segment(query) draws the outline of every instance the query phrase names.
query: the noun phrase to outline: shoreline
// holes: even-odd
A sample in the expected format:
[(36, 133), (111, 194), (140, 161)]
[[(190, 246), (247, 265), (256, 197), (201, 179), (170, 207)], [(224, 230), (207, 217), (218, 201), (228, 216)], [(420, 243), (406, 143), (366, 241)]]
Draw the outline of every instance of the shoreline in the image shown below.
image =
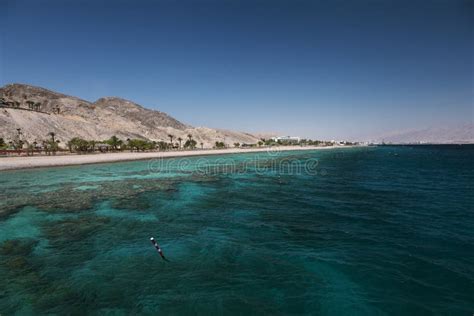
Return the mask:
[(280, 147), (264, 148), (242, 149), (241, 148), (219, 149), (210, 149), (200, 150), (157, 152), (123, 152), (79, 155), (49, 156), (39, 156), (5, 157), (0, 157), (0, 171), (9, 171), (38, 168), (52, 167), (73, 166), (90, 164), (107, 163), (121, 162), (143, 160), (161, 158), (174, 158), (200, 156), (207, 156), (233, 154), (256, 153), (269, 151), (291, 151), (314, 150), (323, 150), (339, 148), (350, 148), (354, 146), (334, 147), (336, 146), (327, 147), (305, 146), (306, 147), (296, 146), (278, 146)]

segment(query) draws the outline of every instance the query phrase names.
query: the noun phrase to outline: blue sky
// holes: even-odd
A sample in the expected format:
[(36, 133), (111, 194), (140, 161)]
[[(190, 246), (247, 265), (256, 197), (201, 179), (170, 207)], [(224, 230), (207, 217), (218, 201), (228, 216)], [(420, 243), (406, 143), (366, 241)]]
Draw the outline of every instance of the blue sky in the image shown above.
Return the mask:
[(390, 131), (449, 124), (465, 124), (473, 121), (473, 50), (474, 6), (472, 1), (412, 1), (343, 1), (257, 0), (251, 1), (221, 0), (95, 1), (5, 0), (0, 3), (0, 85), (17, 82), (40, 86), (93, 101), (102, 96), (119, 96), (165, 112), (189, 124), (256, 132), (270, 131), (314, 138), (371, 138)]

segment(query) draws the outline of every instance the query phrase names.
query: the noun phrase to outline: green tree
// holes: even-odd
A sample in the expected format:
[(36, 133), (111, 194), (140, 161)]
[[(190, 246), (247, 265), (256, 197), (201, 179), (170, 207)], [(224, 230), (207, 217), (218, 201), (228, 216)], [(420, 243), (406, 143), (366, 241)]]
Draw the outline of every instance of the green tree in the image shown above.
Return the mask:
[(17, 135), (16, 139), (15, 139), (11, 142), (10, 142), (13, 148), (13, 149), (17, 150), (21, 150), (23, 147), (24, 142), (21, 138), (21, 137), (23, 134), (21, 130), (21, 128), (17, 128)]
[(51, 137), (52, 142), (55, 142), (55, 133), (54, 132), (50, 132), (49, 134)]
[(51, 151), (53, 155), (55, 155), (59, 148), (59, 142), (55, 140), (55, 133), (50, 131), (49, 136), (51, 136), (51, 140), (48, 141), (48, 147), (50, 151)]
[(224, 142), (222, 142), (216, 141), (215, 144), (215, 148), (220, 149), (225, 148), (225, 146)]
[(117, 136), (113, 135), (111, 138), (104, 142), (107, 144), (111, 146), (112, 146), (113, 150), (116, 151), (119, 149), (117, 148), (123, 145), (123, 141), (118, 138)]
[(166, 151), (168, 148), (169, 144), (163, 141), (159, 141), (157, 144), (158, 147), (160, 151)]
[(27, 148), (26, 146), (26, 150), (27, 156), (33, 155), (35, 146), (34, 145), (33, 143), (26, 142)]
[(195, 149), (197, 144), (197, 143), (193, 138), (189, 139), (185, 142), (184, 147), (184, 148)]
[(137, 150), (138, 152), (139, 148), (138, 139), (130, 139), (128, 142), (128, 146), (131, 151)]
[(142, 151), (154, 149), (154, 145), (153, 142), (150, 142), (146, 140), (138, 139), (131, 139), (129, 142), (129, 146), (132, 150), (134, 149), (138, 151)]
[(240, 144), (241, 143), (238, 142), (234, 143), (234, 147), (238, 148), (239, 146), (240, 148)]
[(90, 147), (90, 142), (86, 140), (76, 137), (72, 139), (66, 144), (71, 152), (85, 153), (89, 151)]
[(177, 139), (179, 143), (179, 148), (183, 147), (182, 146), (181, 143), (182, 145), (182, 140), (184, 140), (180, 137)]

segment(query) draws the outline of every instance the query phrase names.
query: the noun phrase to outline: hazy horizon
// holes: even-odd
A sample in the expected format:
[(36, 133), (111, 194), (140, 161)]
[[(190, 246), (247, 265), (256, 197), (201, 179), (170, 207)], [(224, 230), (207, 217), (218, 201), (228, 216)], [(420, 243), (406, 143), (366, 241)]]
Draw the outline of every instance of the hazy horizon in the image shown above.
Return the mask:
[(0, 85), (16, 82), (34, 85), (92, 101), (105, 96), (118, 96), (167, 113), (187, 124), (252, 132), (273, 132), (320, 139), (366, 139), (395, 131), (446, 125), (455, 126), (473, 122), (473, 3), (469, 1), (360, 1), (356, 2), (292, 1), (210, 1), (170, 1), (101, 1), (7, 1), (0, 4)]

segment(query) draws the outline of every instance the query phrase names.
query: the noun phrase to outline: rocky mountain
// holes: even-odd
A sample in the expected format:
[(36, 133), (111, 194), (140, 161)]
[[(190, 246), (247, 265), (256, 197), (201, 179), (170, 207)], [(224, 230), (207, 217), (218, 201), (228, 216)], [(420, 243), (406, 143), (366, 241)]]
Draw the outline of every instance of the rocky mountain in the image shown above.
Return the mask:
[(402, 144), (405, 143), (430, 143), (443, 144), (474, 143), (474, 123), (455, 126), (449, 126), (433, 127), (407, 131), (395, 132), (381, 136), (376, 139), (377, 142), (396, 143)]
[(10, 84), (0, 88), (0, 136), (7, 141), (17, 137), (17, 129), (21, 127), (24, 139), (31, 142), (47, 139), (50, 132), (54, 132), (63, 144), (75, 136), (89, 140), (103, 140), (115, 135), (122, 139), (133, 138), (147, 139), (153, 141), (169, 141), (169, 134), (173, 135), (175, 140), (180, 136), (184, 141), (190, 133), (198, 144), (202, 142), (205, 147), (212, 147), (216, 141), (224, 141), (231, 146), (234, 142), (245, 143), (256, 143), (259, 139), (251, 134), (201, 127), (193, 127), (183, 123), (162, 112), (145, 108), (133, 102), (116, 97), (103, 97), (93, 103), (76, 97), (69, 96), (42, 88), (23, 84)]

